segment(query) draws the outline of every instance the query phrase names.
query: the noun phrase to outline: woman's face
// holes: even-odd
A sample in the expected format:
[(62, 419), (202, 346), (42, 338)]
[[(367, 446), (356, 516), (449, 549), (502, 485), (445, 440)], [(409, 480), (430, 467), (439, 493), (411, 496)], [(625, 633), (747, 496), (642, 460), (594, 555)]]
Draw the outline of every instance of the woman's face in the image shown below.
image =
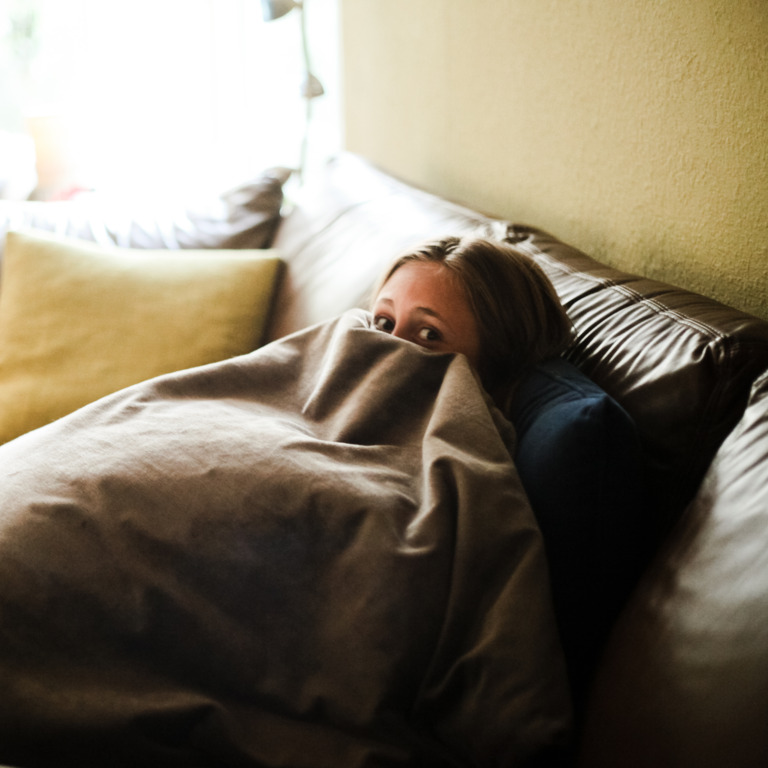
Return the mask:
[(431, 262), (408, 262), (395, 271), (383, 286), (376, 298), (373, 308), (374, 324), (377, 329), (414, 343), (432, 351), (463, 353), (477, 370), (480, 356), (480, 337), (477, 322), (469, 304), (464, 288), (454, 274), (442, 264)]

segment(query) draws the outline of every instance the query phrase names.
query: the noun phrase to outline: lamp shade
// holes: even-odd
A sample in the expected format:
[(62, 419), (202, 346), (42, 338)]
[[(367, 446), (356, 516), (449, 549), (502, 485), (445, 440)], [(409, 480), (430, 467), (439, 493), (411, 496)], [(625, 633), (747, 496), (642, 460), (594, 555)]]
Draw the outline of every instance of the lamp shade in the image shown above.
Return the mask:
[(301, 3), (294, 0), (261, 0), (262, 8), (262, 16), (265, 21), (271, 21), (285, 15), (297, 7), (300, 7)]

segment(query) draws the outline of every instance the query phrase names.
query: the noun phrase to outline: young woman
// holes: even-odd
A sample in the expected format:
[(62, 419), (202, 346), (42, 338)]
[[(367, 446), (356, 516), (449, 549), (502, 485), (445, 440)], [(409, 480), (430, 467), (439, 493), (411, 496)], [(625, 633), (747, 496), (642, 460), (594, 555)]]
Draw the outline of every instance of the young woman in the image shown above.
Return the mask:
[(559, 355), (571, 340), (571, 324), (549, 279), (534, 261), (511, 245), (480, 238), (447, 237), (424, 245), (398, 258), (383, 276), (375, 293), (372, 309), (375, 328), (432, 350), (463, 353), (476, 369), (485, 388), (500, 406), (504, 405), (521, 375), (546, 358)]

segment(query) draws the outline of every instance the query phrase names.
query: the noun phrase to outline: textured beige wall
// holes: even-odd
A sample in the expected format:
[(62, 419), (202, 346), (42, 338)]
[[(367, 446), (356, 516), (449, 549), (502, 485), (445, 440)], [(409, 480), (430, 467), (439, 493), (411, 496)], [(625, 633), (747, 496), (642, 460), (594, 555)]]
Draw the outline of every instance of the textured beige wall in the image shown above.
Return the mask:
[(544, 228), (605, 262), (709, 294), (729, 304), (768, 318), (768, 0), (341, 0), (346, 146), (400, 177), (481, 210)]

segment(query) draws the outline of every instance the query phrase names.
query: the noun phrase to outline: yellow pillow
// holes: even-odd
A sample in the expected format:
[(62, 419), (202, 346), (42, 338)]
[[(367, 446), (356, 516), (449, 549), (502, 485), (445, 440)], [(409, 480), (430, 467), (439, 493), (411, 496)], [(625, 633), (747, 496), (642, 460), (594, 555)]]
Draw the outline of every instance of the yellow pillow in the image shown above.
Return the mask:
[(107, 247), (44, 233), (8, 232), (0, 285), (0, 444), (58, 418), (109, 393), (160, 374), (221, 360), (251, 351), (261, 343), (281, 263), (274, 250), (144, 250)]

